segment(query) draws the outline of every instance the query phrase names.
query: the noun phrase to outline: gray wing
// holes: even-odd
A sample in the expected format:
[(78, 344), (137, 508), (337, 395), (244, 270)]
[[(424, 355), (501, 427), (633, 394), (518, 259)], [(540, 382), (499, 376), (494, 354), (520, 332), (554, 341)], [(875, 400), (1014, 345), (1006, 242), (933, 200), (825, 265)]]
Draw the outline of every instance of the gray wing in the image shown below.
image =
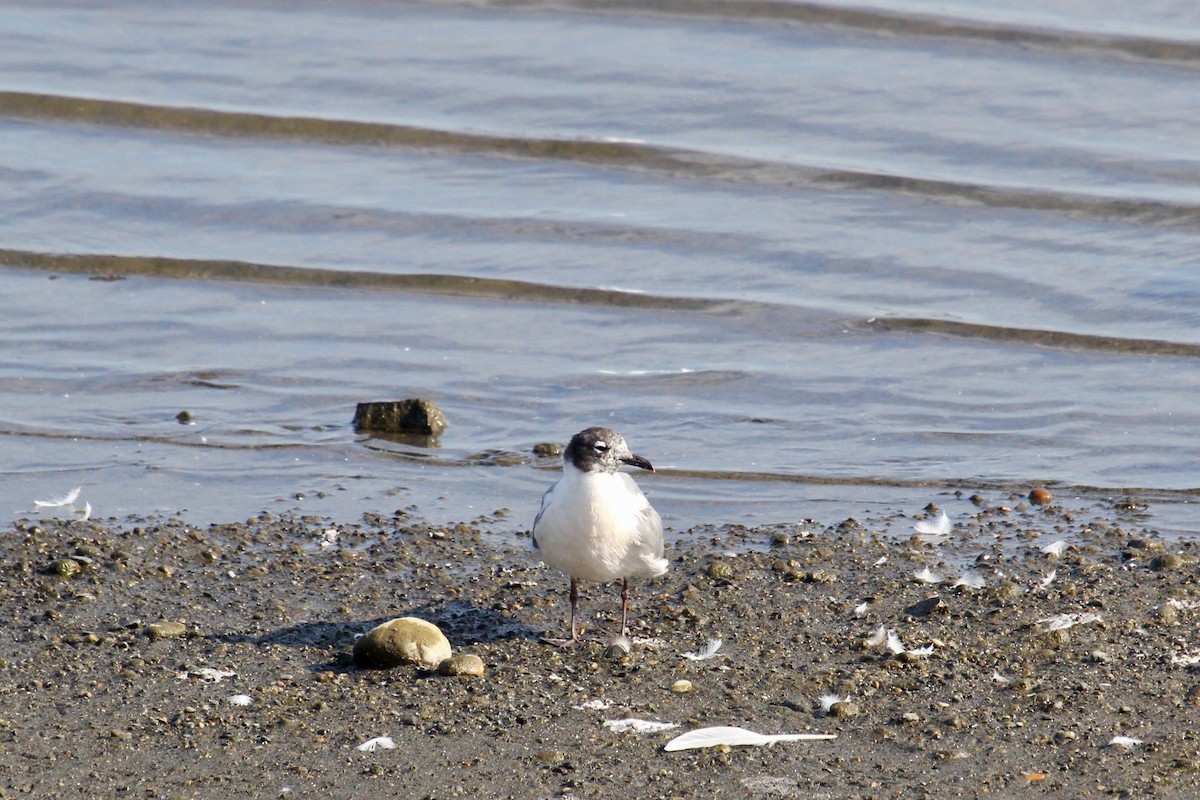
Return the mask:
[(638, 515), (637, 526), (639, 537), (648, 551), (656, 557), (662, 557), (664, 552), (663, 527), (660, 515), (653, 507), (648, 504)]
[(536, 539), (537, 529), (544, 513), (551, 503), (551, 497), (554, 491), (558, 486), (560, 482), (555, 482), (544, 492), (541, 503), (541, 507), (535, 517), (531, 531), (531, 537), (533, 546), (536, 550), (539, 546)]
[(636, 522), (636, 528), (638, 539), (644, 546), (647, 553), (657, 557), (662, 557), (664, 551), (663, 536), (663, 527), (660, 515), (651, 505), (633, 479), (625, 473), (620, 473), (629, 492), (642, 500), (644, 507), (639, 511)]

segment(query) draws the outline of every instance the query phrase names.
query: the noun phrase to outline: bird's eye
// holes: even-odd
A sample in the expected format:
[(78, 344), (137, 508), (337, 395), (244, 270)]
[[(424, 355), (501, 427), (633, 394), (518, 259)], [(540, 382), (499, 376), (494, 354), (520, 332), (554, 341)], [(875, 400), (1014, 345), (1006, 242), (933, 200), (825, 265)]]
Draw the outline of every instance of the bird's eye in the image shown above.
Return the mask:
[(603, 452), (609, 449), (608, 443), (600, 442), (596, 442), (594, 445), (594, 449), (598, 452)]

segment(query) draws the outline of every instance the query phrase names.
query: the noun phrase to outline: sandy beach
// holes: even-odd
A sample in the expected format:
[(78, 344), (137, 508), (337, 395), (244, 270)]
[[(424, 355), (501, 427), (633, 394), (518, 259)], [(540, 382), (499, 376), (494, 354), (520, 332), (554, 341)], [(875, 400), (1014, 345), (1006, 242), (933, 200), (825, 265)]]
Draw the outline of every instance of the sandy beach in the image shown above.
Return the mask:
[[(721, 525), (669, 533), (670, 572), (636, 587), (631, 655), (607, 659), (602, 643), (618, 609), (618, 587), (584, 584), (581, 608), (592, 644), (563, 650), (538, 641), (566, 627), (566, 579), (543, 567), (528, 547), (527, 523), (496, 514), (456, 526), (433, 526), (405, 513), (340, 522), (270, 516), (204, 528), (176, 520), (104, 521), (20, 520), (1, 532), (0, 598), (6, 613), (0, 662), (0, 797), (195, 798), (330, 797), (695, 797), (914, 798), (1059, 796), (1192, 797), (1200, 790), (1200, 675), (1195, 543), (1164, 541), (1141, 525), (1136, 502), (1098, 503), (1083, 512), (1007, 496), (980, 497), (944, 543), (884, 536), (855, 520), (805, 521), (762, 528)], [(355, 636), (400, 615), (437, 623), (458, 652), (482, 657), (484, 677), (444, 677), (421, 667), (357, 670), (350, 655)], [(764, 734), (829, 733), (835, 740), (664, 752), (666, 742), (692, 728), (734, 725)], [(612, 723), (631, 719), (679, 726), (654, 732), (618, 731)], [(390, 737), (395, 748), (359, 749), (375, 737)]]

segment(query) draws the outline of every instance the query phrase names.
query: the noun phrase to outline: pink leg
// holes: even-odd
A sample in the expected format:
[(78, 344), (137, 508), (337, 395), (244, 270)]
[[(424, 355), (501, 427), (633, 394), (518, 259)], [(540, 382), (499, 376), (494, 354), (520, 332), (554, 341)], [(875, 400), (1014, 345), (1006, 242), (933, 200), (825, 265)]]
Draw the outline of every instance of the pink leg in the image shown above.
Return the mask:
[(580, 640), (578, 636), (576, 618), (577, 607), (579, 594), (578, 591), (577, 580), (573, 577), (570, 578), (570, 623), (571, 635), (569, 639), (563, 639), (543, 637), (540, 641), (558, 646), (570, 646), (578, 644)]

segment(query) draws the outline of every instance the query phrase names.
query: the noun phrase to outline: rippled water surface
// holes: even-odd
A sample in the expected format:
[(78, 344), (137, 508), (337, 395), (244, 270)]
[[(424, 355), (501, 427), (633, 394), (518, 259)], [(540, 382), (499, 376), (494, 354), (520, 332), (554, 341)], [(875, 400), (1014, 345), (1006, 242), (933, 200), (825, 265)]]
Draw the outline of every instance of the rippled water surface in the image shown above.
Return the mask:
[[(1148, 503), (1147, 525), (1194, 535), (1200, 417), (1200, 10), (1180, 0), (1137, 6), (1103, 2), (549, 2), (484, 3), (0, 3), (0, 421), (4, 510), (14, 517), (77, 485), (98, 517), (180, 512), (203, 523), (291, 509), (345, 519), (412, 506), (433, 520), (466, 520), (507, 508), (510, 528), (526, 527), (556, 466), (530, 450), (595, 423), (617, 428), (660, 472), (637, 476), (670, 524), (834, 519), (941, 504), (965, 514), (973, 492), (1005, 497), (1045, 482), (1061, 500), (1105, 503), (1131, 494)], [(357, 401), (433, 398), (451, 424), (430, 447), (359, 437), (350, 426)]]

